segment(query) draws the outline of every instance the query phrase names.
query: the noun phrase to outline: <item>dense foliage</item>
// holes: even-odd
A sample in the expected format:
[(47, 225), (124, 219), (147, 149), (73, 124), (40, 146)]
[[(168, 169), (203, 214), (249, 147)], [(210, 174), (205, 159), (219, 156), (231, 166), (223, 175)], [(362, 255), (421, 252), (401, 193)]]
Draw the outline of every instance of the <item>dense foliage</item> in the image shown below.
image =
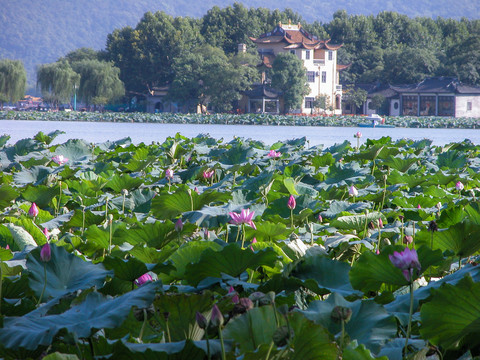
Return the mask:
[(24, 97), (26, 86), (26, 71), (21, 61), (15, 60), (0, 60), (0, 109), (3, 109), (3, 104), (7, 102), (16, 102)]
[(27, 358), (94, 359), (339, 359), (402, 359), (402, 351), (407, 357), (468, 358), (479, 354), (478, 321), (480, 314), (480, 268), (478, 264), (480, 225), (479, 189), (480, 147), (467, 141), (438, 147), (427, 140), (364, 140), (354, 148), (347, 142), (327, 148), (307, 146), (305, 138), (265, 147), (264, 143), (237, 138), (227, 144), (204, 135), (189, 139), (178, 135), (160, 143), (133, 145), (128, 138), (96, 145), (73, 139), (62, 144), (51, 145), (59, 131), (10, 144), (8, 135), (0, 137), (0, 356), (7, 359)]
[[(190, 124), (214, 124), (267, 125), (310, 126), (329, 126), (352, 127), (362, 123), (370, 124), (365, 115), (314, 116), (304, 115), (240, 114), (197, 114), (163, 113), (156, 114), (144, 113), (120, 113), (110, 112), (100, 113), (78, 112), (34, 112), (0, 111), (0, 118), (8, 120), (28, 120), (61, 121), (107, 122), (167, 123)], [(393, 117), (385, 117), (385, 124), (398, 127), (421, 128), (459, 128), (480, 129), (480, 122), (479, 118), (461, 118), (426, 116), (419, 117), (413, 116), (395, 116)]]

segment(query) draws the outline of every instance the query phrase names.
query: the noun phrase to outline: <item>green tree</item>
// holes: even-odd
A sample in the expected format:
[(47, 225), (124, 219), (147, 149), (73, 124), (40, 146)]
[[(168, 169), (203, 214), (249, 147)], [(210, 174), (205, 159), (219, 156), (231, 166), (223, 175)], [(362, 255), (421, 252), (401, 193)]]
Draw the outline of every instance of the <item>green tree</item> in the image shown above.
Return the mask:
[(69, 102), (75, 90), (75, 85), (79, 85), (81, 76), (74, 71), (68, 61), (62, 59), (54, 63), (41, 65), (37, 71), (37, 85), (40, 85), (40, 88), (45, 101), (49, 102), (52, 106), (57, 107), (61, 103)]
[(100, 52), (95, 50), (91, 48), (82, 47), (82, 48), (77, 49), (68, 53), (65, 57), (66, 60), (70, 63), (72, 63), (84, 60), (102, 60), (101, 57)]
[(302, 104), (304, 96), (309, 93), (309, 87), (307, 83), (306, 71), (301, 60), (296, 56), (290, 53), (279, 53), (276, 57), (272, 65), (271, 76), (271, 86), (283, 92), (284, 106), (284, 112), (294, 109), (300, 108)]
[(5, 59), (0, 61), (0, 105), (2, 109), (5, 102), (16, 102), (24, 97), (26, 86), (26, 71), (22, 62), (18, 60), (11, 60)]
[(380, 114), (387, 114), (388, 110), (388, 102), (384, 95), (379, 94), (375, 94), (371, 99), (369, 103), (369, 109), (371, 110), (375, 110)]
[(357, 108), (358, 108), (364, 104), (367, 99), (367, 94), (368, 94), (366, 90), (359, 88), (355, 89), (355, 88), (351, 86), (346, 88), (343, 94), (343, 102), (346, 104), (350, 105), (351, 108), (353, 113), (356, 114)]
[(113, 65), (113, 63), (109, 62), (94, 60), (83, 60), (72, 64), (73, 69), (80, 75), (79, 96), (87, 105), (103, 105), (111, 101), (113, 101), (121, 97), (125, 94), (125, 91), (123, 83), (119, 77), (120, 70)]
[(210, 104), (215, 110), (220, 112), (227, 111), (232, 109), (232, 103), (240, 98), (240, 92), (247, 88), (257, 74), (252, 64), (256, 64), (247, 53), (229, 59), (225, 54), (222, 49), (207, 45), (199, 47), (188, 53), (183, 54), (175, 60), (174, 69), (176, 74), (169, 91), (169, 97), (173, 100), (178, 101), (192, 110), (198, 105), (205, 105)]
[(471, 35), (463, 41), (449, 48), (447, 55), (447, 68), (450, 73), (455, 75), (462, 82), (474, 85), (480, 85), (480, 36), (476, 35)]
[(323, 112), (323, 114), (326, 110), (333, 111), (333, 106), (331, 102), (330, 96), (326, 94), (323, 94), (316, 96), (313, 105), (317, 113)]

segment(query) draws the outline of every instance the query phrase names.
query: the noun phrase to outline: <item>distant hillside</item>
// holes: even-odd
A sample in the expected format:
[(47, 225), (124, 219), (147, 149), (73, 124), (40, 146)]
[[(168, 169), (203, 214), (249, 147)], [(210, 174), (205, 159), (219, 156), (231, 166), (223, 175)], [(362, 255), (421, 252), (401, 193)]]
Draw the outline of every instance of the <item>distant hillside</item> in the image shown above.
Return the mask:
[[(104, 48), (107, 35), (114, 30), (128, 25), (134, 27), (146, 11), (163, 11), (174, 16), (202, 17), (209, 9), (216, 5), (220, 7), (231, 5), (235, 1), (221, 0), (205, 0), (201, 1), (183, 0), (170, 1), (162, 0), (84, 0), (80, 1), (66, 0), (2, 0), (0, 16), (0, 58), (19, 59), (23, 61), (27, 69), (30, 85), (35, 83), (35, 67), (40, 64), (53, 62), (70, 51), (82, 47), (89, 47), (99, 50)], [(476, 19), (480, 18), (480, 0), (457, 0), (453, 7), (451, 0), (405, 0), (401, 1), (381, 0), (340, 0), (332, 1), (302, 0), (282, 0), (280, 9), (289, 8), (297, 12), (308, 22), (318, 21), (325, 23), (330, 21), (334, 12), (344, 8), (348, 14), (376, 14), (382, 11), (393, 11), (413, 17), (415, 16)], [(278, 8), (279, 0), (240, 0), (247, 7), (264, 7), (273, 9)]]

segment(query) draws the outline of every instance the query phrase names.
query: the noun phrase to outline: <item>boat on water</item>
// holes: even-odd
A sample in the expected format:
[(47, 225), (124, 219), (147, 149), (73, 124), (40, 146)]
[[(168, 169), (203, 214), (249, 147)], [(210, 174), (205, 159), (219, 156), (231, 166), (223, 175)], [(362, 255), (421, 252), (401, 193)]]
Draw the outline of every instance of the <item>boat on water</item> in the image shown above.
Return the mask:
[(358, 123), (357, 126), (360, 127), (381, 128), (395, 128), (395, 126), (386, 124), (384, 118), (377, 114), (373, 114), (369, 116), (368, 115), (365, 119), (369, 122), (363, 123)]

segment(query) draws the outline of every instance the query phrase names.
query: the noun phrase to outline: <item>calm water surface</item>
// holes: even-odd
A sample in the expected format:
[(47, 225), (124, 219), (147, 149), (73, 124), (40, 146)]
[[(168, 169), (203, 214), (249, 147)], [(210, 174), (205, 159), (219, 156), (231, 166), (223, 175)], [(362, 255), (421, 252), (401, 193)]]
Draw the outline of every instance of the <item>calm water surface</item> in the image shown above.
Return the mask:
[(73, 138), (83, 139), (89, 142), (96, 143), (118, 140), (129, 136), (135, 144), (143, 143), (162, 142), (168, 137), (173, 136), (177, 133), (190, 138), (202, 134), (207, 134), (217, 139), (222, 139), (226, 142), (232, 140), (234, 136), (263, 141), (267, 146), (280, 141), (306, 137), (311, 146), (320, 145), (329, 146), (349, 140), (354, 146), (357, 140), (352, 137), (358, 131), (362, 132), (361, 144), (368, 138), (378, 139), (384, 136), (389, 136), (394, 140), (405, 138), (416, 140), (427, 139), (432, 140), (434, 145), (443, 145), (453, 142), (459, 142), (469, 138), (474, 144), (480, 144), (480, 130), (464, 129), (429, 129), (333, 127), (281, 126), (225, 125), (173, 124), (129, 123), (113, 123), (105, 122), (101, 123), (83, 122), (0, 120), (0, 135), (7, 134), (11, 136), (8, 144), (12, 144), (21, 139), (32, 137), (40, 131), (46, 133), (58, 130), (64, 131), (65, 134), (60, 135), (55, 139), (54, 144), (61, 143)]

